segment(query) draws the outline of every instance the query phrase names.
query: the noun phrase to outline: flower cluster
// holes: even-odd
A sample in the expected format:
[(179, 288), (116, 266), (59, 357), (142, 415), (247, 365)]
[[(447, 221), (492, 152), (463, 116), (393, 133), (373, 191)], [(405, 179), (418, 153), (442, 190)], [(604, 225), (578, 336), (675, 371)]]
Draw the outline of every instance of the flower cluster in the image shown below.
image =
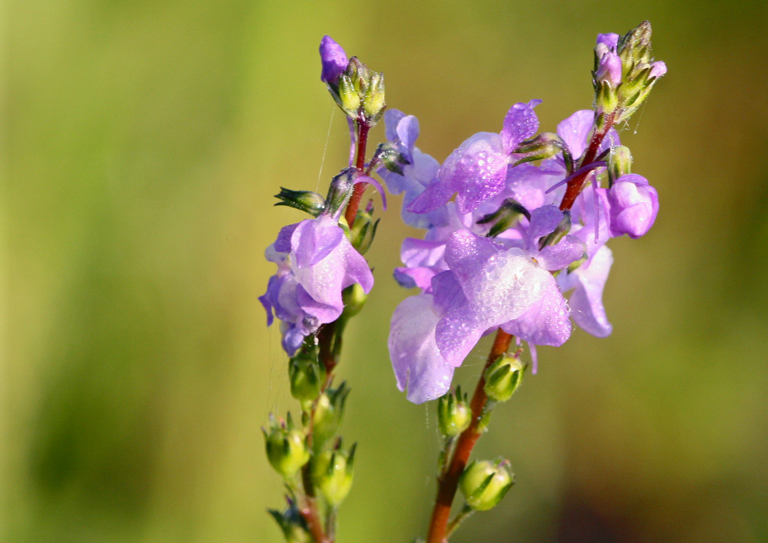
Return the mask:
[[(658, 196), (645, 178), (629, 172), (628, 148), (621, 146), (613, 121), (605, 122), (599, 109), (577, 111), (558, 125), (556, 134), (544, 133), (534, 138), (539, 124), (534, 109), (541, 100), (512, 105), (504, 120), (501, 133), (479, 132), (465, 141), (440, 165), (413, 145), (418, 135), (418, 120), (393, 109), (385, 114), (388, 141), (399, 148), (410, 164), (399, 172), (381, 171), (391, 193), (406, 192), (402, 218), (409, 224), (427, 231), (422, 239), (407, 238), (400, 249), (403, 266), (395, 271), (395, 279), (406, 288), (418, 287), (422, 292), (403, 301), (393, 314), (388, 345), (398, 385), (412, 402), (419, 403), (437, 398), (449, 389), (453, 374), (481, 337), (500, 328), (529, 345), (536, 371), (535, 345), (561, 346), (570, 336), (573, 322), (598, 338), (612, 332), (601, 298), (613, 260), (607, 240), (625, 234), (635, 239), (650, 230), (658, 210)], [(616, 34), (598, 37), (596, 80), (607, 81), (616, 92), (622, 89), (623, 62), (616, 50), (620, 38)], [(643, 72), (643, 78), (663, 76), (663, 63), (654, 63)]]
[[(612, 332), (601, 297), (614, 259), (606, 242), (616, 236), (643, 237), (653, 225), (658, 211), (658, 194), (644, 177), (631, 172), (632, 156), (613, 127), (626, 122), (646, 98), (667, 67), (651, 57), (650, 25), (646, 21), (625, 35), (599, 34), (592, 77), (595, 94), (593, 109), (574, 112), (551, 132), (538, 133), (537, 99), (512, 105), (497, 132), (482, 132), (468, 138), (441, 164), (415, 146), (420, 130), (417, 118), (386, 106), (383, 73), (372, 70), (326, 35), (320, 44), (321, 80), (349, 122), (351, 144), (348, 166), (333, 178), (325, 198), (313, 192), (281, 188), (277, 202), (307, 213), (311, 217), (282, 228), (264, 256), (278, 266), (260, 300), (266, 311), (268, 326), (280, 319), (283, 349), (289, 354), (288, 373), (291, 395), (300, 402), (301, 416), (295, 425), (290, 411), (284, 421), (271, 414), (269, 428), (264, 430), (267, 458), (287, 484), (287, 510), (271, 512), (288, 541), (334, 542), (338, 508), (351, 489), (356, 446), (342, 447), (341, 423), (349, 390), (345, 383), (333, 385), (347, 322), (361, 311), (375, 280), (365, 257), (378, 229), (372, 200), (363, 207), (362, 196), (368, 184), (379, 190), (386, 209), (384, 190), (372, 175), (379, 174), (391, 194), (403, 194), (403, 222), (424, 231), (423, 237), (404, 239), (395, 279), (401, 286), (421, 290), (400, 303), (392, 316), (388, 346), (398, 386), (415, 404), (439, 398), (438, 418), (444, 446), (438, 461), (438, 492), (426, 541), (443, 542), (470, 513), (494, 508), (515, 480), (507, 460), (467, 462), (476, 441), (487, 428), (493, 407), (509, 400), (520, 384), (526, 365), (520, 359), (525, 341), (536, 373), (536, 345), (560, 346), (570, 338), (574, 324), (600, 338)], [(453, 374), (484, 335), (497, 333), (472, 401), (460, 389), (449, 391)], [(387, 140), (367, 156), (369, 132), (383, 117)], [(467, 503), (449, 524), (451, 505), (460, 486)], [(518, 348), (510, 353), (513, 336)]]

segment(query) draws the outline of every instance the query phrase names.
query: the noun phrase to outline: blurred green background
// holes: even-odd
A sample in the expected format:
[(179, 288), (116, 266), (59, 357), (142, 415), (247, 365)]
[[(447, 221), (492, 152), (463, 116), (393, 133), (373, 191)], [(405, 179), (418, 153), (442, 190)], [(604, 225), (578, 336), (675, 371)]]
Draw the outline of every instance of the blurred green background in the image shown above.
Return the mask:
[[(4, 4), (2, 194), (0, 424), (0, 542), (281, 542), (281, 535), (264, 509), (282, 506), (281, 481), (266, 463), (260, 430), (270, 411), (297, 410), (287, 388), (286, 359), (257, 299), (275, 268), (261, 256), (281, 226), (304, 218), (295, 210), (271, 207), (280, 186), (324, 192), (330, 177), (346, 165), (348, 138), (344, 120), (319, 80), (318, 43), (326, 33), (386, 77), (388, 105), (420, 117), (420, 148), (441, 160), (476, 131), (499, 131), (509, 105), (539, 97), (541, 129), (553, 131), (560, 119), (591, 104), (592, 49), (597, 32), (625, 32), (647, 18), (653, 23), (655, 58), (666, 61), (670, 71), (621, 135), (635, 155), (635, 169), (658, 188), (662, 206), (655, 228), (642, 240), (617, 239), (611, 244), (616, 260), (604, 299), (615, 333), (601, 341), (578, 330), (564, 348), (540, 348), (540, 371), (495, 415), (491, 432), (477, 447), (477, 456), (510, 458), (519, 481), (498, 508), (469, 520), (454, 542), (768, 542), (768, 177), (765, 151), (768, 146), (768, 3), (711, 1), (510, 1), (268, 2), (237, 0), (98, 0), (64, 1), (12, 0)], [(414, 233), (399, 223), (400, 198), (392, 198), (369, 257), (377, 282), (364, 313), (351, 324), (340, 373), (353, 386), (342, 435), (359, 444), (355, 486), (340, 514), (340, 542), (407, 542), (424, 531), (434, 492), (433, 470), (438, 446), (434, 408), (410, 405), (396, 389), (385, 348), (390, 313), (407, 294), (391, 280), (401, 237)], [(457, 374), (457, 382), (474, 383), (487, 345), (481, 345)]]

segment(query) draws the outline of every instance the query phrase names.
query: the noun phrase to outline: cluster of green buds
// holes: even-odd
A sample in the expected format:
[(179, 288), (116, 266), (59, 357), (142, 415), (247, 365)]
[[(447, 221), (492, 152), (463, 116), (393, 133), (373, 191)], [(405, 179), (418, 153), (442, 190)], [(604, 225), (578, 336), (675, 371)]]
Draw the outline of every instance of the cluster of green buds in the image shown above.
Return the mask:
[(501, 356), (485, 370), (484, 377), (485, 381), (484, 390), (489, 399), (495, 402), (504, 402), (510, 399), (521, 383), (526, 364), (522, 363), (518, 356)]
[(310, 459), (310, 452), (306, 442), (306, 434), (295, 427), (289, 412), (286, 420), (278, 420), (270, 413), (270, 419), (269, 431), (262, 428), (265, 438), (267, 455), (270, 463), (274, 469), (286, 479), (292, 479), (296, 474)]
[(595, 89), (595, 101), (598, 129), (602, 129), (611, 117), (613, 124), (628, 120), (645, 100), (649, 94), (656, 81), (666, 73), (666, 66), (663, 61), (653, 61), (651, 45), (651, 24), (645, 21), (622, 37), (615, 34), (603, 34), (599, 35), (595, 52), (595, 65), (593, 73), (593, 85)]
[(337, 103), (350, 118), (357, 119), (371, 126), (375, 125), (381, 117), (386, 106), (385, 99), (384, 73), (372, 71), (356, 57), (352, 57), (344, 73), (340, 76), (337, 94), (332, 93)]
[(486, 511), (496, 506), (514, 484), (515, 478), (510, 468), (507, 460), (499, 459), (495, 461), (473, 461), (463, 472), (459, 482), (460, 489), (464, 496), (467, 504), (472, 510)]
[(321, 41), (320, 52), (323, 68), (321, 79), (326, 83), (331, 94), (336, 102), (349, 118), (369, 126), (375, 125), (381, 117), (386, 106), (385, 99), (384, 75), (380, 72), (372, 71), (355, 56), (348, 60), (346, 54), (342, 47), (327, 35)]

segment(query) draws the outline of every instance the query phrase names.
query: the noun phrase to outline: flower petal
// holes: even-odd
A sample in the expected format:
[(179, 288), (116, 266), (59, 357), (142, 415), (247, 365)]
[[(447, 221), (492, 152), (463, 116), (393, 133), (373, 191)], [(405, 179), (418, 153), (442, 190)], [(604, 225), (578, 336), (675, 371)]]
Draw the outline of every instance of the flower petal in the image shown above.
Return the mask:
[(449, 388), (455, 369), (442, 358), (435, 342), (435, 328), (440, 316), (433, 304), (433, 297), (427, 293), (407, 298), (398, 306), (392, 317), (388, 344), (391, 360), (399, 389), (407, 392), (407, 399), (414, 403), (421, 403), (441, 397)]
[(501, 134), (504, 149), (507, 155), (513, 152), (521, 142), (535, 135), (539, 125), (538, 119), (533, 109), (543, 101), (536, 98), (527, 103), (518, 103), (512, 106), (505, 117)]

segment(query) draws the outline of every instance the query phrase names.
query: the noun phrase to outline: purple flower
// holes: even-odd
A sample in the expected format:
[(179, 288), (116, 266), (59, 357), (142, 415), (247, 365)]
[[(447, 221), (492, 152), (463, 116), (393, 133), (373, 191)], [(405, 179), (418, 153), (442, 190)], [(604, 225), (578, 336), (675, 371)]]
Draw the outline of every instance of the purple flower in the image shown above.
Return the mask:
[(391, 360), (399, 389), (407, 392), (407, 400), (416, 403), (421, 403), (441, 397), (449, 389), (456, 364), (449, 363), (442, 355), (437, 347), (435, 331), (437, 324), (447, 311), (464, 303), (465, 299), (460, 286), (451, 272), (445, 272), (433, 277), (432, 293), (425, 293), (407, 298), (399, 304), (392, 317), (388, 344)]
[(320, 324), (332, 322), (339, 318), (343, 310), (342, 289), (359, 282), (365, 293), (369, 292), (373, 285), (373, 277), (366, 261), (353, 247), (335, 221), (324, 214), (313, 220), (307, 220), (285, 227), (281, 230), (275, 243), (266, 250), (266, 259), (278, 263), (278, 273), (269, 280), (267, 292), (259, 298), (267, 311), (268, 325), (272, 323), (272, 312), (283, 322), (283, 348), (292, 356), (301, 344), (305, 336), (315, 332)]
[(620, 36), (615, 33), (608, 33), (604, 34), (598, 34), (597, 45), (603, 45), (610, 49), (616, 50)]
[(483, 334), (490, 328), (499, 326), (525, 340), (537, 344), (560, 345), (569, 338), (571, 326), (568, 317), (568, 309), (551, 271), (559, 270), (583, 256), (584, 250), (582, 242), (568, 235), (556, 245), (539, 250), (537, 244), (540, 237), (553, 231), (562, 218), (562, 212), (553, 206), (546, 206), (534, 211), (523, 247), (515, 246), (507, 248), (487, 238), (480, 237), (465, 230), (455, 231), (447, 245), (445, 259), (461, 288), (466, 300), (463, 304), (448, 311), (436, 327), (436, 342), (442, 355), (450, 364), (457, 365), (465, 358)]
[(617, 179), (607, 194), (610, 205), (610, 222), (611, 234), (616, 237), (625, 234), (632, 238), (638, 238), (646, 234), (654, 223), (659, 207), (657, 191), (648, 182), (644, 177), (636, 174), (627, 174)]
[(510, 155), (522, 141), (534, 135), (538, 127), (538, 121), (532, 109), (542, 101), (533, 100), (528, 103), (520, 103), (513, 106), (506, 116), (501, 134), (482, 132), (474, 135), (467, 140), (446, 159), (439, 171), (436, 179), (431, 182), (420, 196), (413, 201), (408, 210), (415, 213), (426, 213), (438, 208), (450, 200), (453, 195), (457, 194), (456, 203), (459, 213), (464, 214), (471, 212), (483, 202), (499, 194), (504, 189)]
[(321, 41), (319, 49), (322, 65), (321, 80), (332, 85), (337, 85), (339, 77), (346, 70), (348, 63), (347, 55), (342, 47), (329, 36), (325, 35)]
[(409, 206), (419, 195), (423, 193), (426, 187), (436, 176), (439, 169), (439, 163), (431, 156), (422, 152), (414, 145), (419, 133), (419, 124), (417, 118), (411, 115), (406, 115), (401, 111), (393, 109), (385, 111), (386, 135), (387, 139), (396, 146), (399, 152), (409, 163), (403, 167), (402, 175), (381, 168), (378, 172), (385, 181), (390, 192), (396, 195), (405, 192), (402, 211), (403, 221), (410, 226), (427, 229), (436, 226), (443, 226), (447, 223), (447, 219), (445, 206), (439, 207), (425, 214), (417, 214), (408, 210)]
[(608, 247), (603, 245), (595, 253), (590, 259), (571, 272), (563, 272), (556, 278), (563, 292), (575, 289), (570, 299), (571, 316), (576, 324), (589, 333), (597, 337), (606, 337), (612, 333), (612, 325), (608, 322), (602, 300), (602, 295), (613, 261), (612, 253)]
[(655, 78), (661, 77), (666, 74), (667, 70), (666, 64), (662, 61), (658, 61), (651, 63), (651, 68), (650, 77)]
[(611, 50), (603, 44), (599, 44), (595, 51), (598, 58), (598, 66), (595, 75), (595, 80), (599, 82), (608, 81), (614, 89), (622, 82), (622, 63), (621, 59), (615, 50)]

